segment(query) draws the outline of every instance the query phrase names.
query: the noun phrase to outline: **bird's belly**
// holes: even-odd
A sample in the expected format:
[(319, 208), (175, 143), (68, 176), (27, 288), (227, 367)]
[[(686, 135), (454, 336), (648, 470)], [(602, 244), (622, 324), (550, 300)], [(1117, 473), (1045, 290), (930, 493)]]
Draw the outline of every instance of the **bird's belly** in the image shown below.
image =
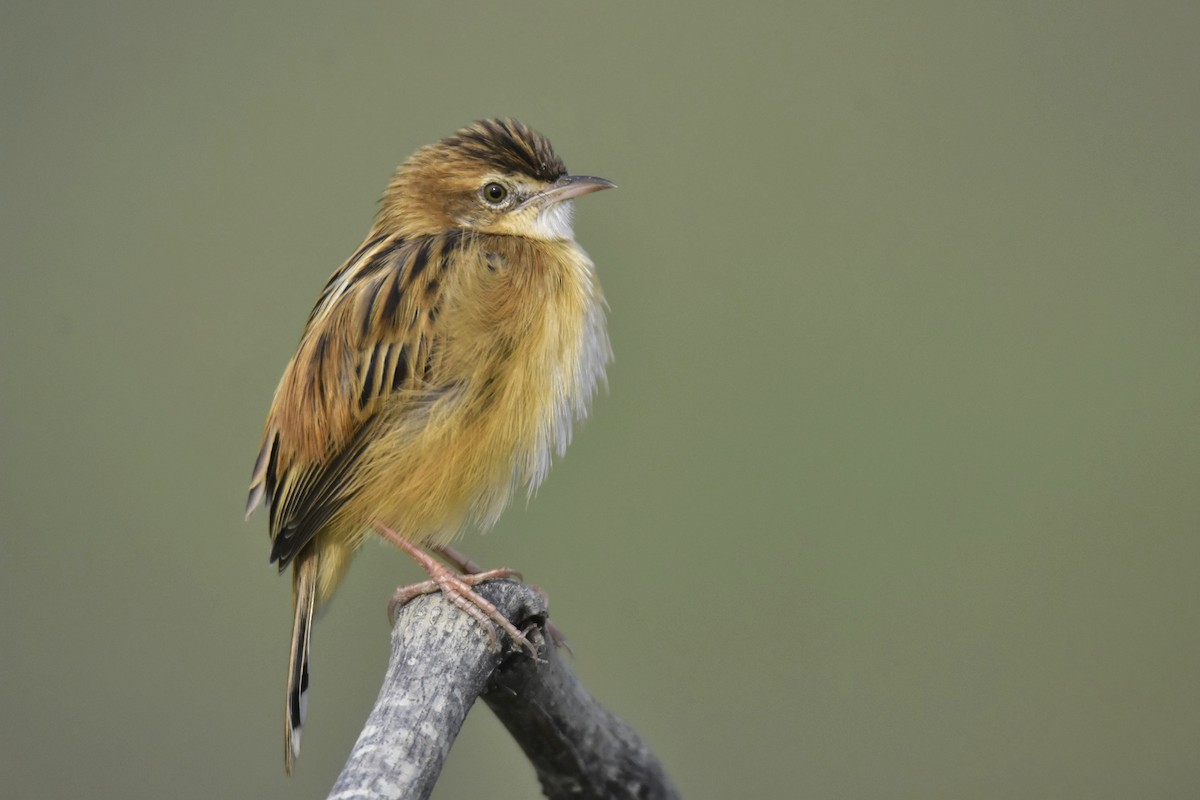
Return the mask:
[(366, 471), (360, 492), (352, 502), (366, 527), (374, 520), (382, 521), (414, 542), (433, 545), (449, 543), (468, 523), (490, 528), (505, 508), (516, 485), (531, 482), (530, 475), (544, 475), (551, 457), (552, 430), (558, 418), (570, 416), (556, 409), (556, 390), (551, 381), (522, 380), (519, 373), (514, 380), (482, 380), (448, 388), (422, 407), (397, 410), (383, 432), (364, 454)]

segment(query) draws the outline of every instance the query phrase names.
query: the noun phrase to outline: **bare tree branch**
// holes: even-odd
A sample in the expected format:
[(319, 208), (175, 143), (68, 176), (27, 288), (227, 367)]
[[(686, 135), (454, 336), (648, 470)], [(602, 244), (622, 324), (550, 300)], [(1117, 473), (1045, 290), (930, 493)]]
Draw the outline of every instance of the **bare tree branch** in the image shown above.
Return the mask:
[[(497, 652), (476, 622), (437, 593), (409, 601), (397, 614), (388, 669), (377, 702), (329, 798), (333, 800), (368, 798), (428, 798), (473, 701), (482, 695), (532, 762), (547, 798), (670, 800), (679, 796), (654, 755), (633, 730), (593, 700), (561, 658), (557, 648), (545, 641), (539, 626), (528, 634), (540, 650), (538, 662), (503, 638), (502, 652)], [(483, 583), (476, 590), (494, 604), (519, 630), (544, 623), (547, 613), (544, 599), (536, 590), (514, 581), (502, 580)]]

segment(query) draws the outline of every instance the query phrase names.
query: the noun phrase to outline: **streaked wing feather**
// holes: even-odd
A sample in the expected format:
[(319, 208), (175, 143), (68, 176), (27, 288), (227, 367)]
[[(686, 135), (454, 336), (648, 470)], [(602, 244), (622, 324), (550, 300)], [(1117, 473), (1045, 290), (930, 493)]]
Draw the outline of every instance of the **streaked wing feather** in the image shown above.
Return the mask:
[(372, 436), (371, 423), (385, 403), (398, 401), (402, 392), (421, 389), (436, 356), (436, 316), (446, 269), (463, 233), (455, 232), (405, 241), (397, 237), (373, 236), (329, 279), (312, 312), (301, 341), (278, 386), (251, 481), (247, 514), (261, 502), (269, 507), (273, 558), (283, 569), (308, 542), (333, 519), (353, 490), (354, 465)]
[(282, 573), (300, 551), (334, 516), (341, 507), (351, 486), (348, 480), (352, 469), (373, 433), (370, 419), (361, 426), (355, 438), (332, 459), (291, 473), (296, 477), (295, 487), (281, 491), (279, 502), (271, 507), (271, 529), (274, 533), (270, 561), (277, 562)]

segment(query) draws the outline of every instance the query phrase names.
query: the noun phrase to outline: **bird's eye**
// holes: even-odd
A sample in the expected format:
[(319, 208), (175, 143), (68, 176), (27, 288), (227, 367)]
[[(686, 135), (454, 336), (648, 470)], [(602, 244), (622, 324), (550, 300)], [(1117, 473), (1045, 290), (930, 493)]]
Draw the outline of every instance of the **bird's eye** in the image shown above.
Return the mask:
[(486, 184), (483, 190), (484, 197), (490, 204), (499, 204), (508, 196), (508, 189), (500, 183), (494, 182)]

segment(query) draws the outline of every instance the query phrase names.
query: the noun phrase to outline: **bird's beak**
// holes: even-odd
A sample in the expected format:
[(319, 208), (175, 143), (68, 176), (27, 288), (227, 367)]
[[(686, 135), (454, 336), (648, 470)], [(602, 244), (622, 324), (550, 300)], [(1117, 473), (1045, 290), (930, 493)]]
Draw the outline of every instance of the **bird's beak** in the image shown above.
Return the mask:
[(616, 184), (606, 179), (588, 176), (565, 176), (560, 178), (547, 189), (529, 198), (526, 204), (545, 207), (555, 203), (605, 189), (616, 188)]

